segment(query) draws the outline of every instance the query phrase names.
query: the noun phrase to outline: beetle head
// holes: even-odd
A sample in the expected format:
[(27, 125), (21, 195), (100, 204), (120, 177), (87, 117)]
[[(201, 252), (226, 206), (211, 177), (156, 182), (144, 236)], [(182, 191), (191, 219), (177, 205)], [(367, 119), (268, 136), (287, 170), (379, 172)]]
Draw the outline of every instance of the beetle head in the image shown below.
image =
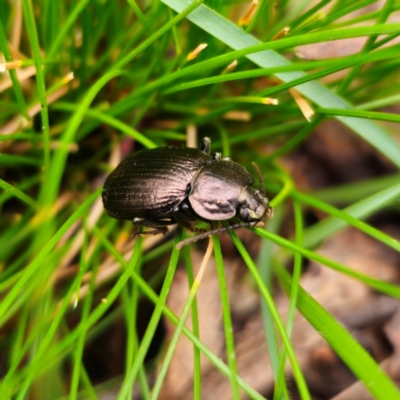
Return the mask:
[(262, 220), (267, 217), (270, 209), (268, 200), (264, 193), (249, 186), (246, 186), (242, 191), (238, 199), (238, 210), (237, 217), (246, 222), (253, 222)]

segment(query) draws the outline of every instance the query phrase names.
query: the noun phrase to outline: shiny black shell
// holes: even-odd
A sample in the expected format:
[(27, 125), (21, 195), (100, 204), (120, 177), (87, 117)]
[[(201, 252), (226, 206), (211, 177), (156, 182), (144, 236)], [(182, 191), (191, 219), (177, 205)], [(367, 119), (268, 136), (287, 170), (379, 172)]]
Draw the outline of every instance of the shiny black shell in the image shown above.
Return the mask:
[(134, 153), (123, 160), (113, 172), (107, 178), (104, 186), (102, 196), (104, 206), (110, 216), (120, 219), (132, 220), (136, 218), (142, 218), (148, 220), (158, 220), (164, 218), (172, 218), (177, 208), (187, 197), (191, 189), (190, 184), (201, 168), (214, 162), (213, 157), (198, 149), (183, 147), (163, 147), (154, 149), (144, 150)]

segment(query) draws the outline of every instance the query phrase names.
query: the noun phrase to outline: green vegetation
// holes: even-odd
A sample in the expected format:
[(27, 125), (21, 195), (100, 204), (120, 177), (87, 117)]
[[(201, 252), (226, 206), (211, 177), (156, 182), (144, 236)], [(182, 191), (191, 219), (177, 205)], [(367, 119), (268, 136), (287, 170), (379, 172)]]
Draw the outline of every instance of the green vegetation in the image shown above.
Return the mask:
[[(157, 399), (179, 335), (186, 335), (194, 346), (194, 399), (201, 399), (200, 353), (205, 355), (230, 382), (233, 398), (238, 400), (243, 392), (251, 399), (265, 398), (240, 378), (235, 357), (235, 344), (224, 272), (224, 259), (218, 237), (214, 237), (208, 250), (214, 252), (220, 283), (227, 355), (223, 361), (202, 343), (197, 320), (196, 293), (200, 280), (193, 275), (190, 251), (197, 243), (177, 250), (175, 246), (185, 233), (179, 228), (175, 238), (152, 249), (145, 238), (129, 242), (133, 224), (112, 219), (102, 211), (101, 186), (122, 151), (182, 143), (210, 135), (213, 151), (219, 151), (250, 169), (253, 160), (261, 167), (276, 215), (264, 228), (251, 228), (252, 234), (262, 237), (259, 258), (253, 260), (235, 232), (228, 233), (246, 265), (259, 292), (268, 346), (276, 384), (274, 398), (289, 398), (283, 365), (288, 361), (302, 399), (312, 398), (290, 341), (295, 309), (299, 310), (377, 399), (400, 399), (400, 392), (369, 354), (322, 306), (298, 285), (304, 260), (314, 260), (391, 297), (400, 298), (400, 287), (356, 271), (317, 252), (315, 247), (349, 224), (398, 252), (400, 242), (364, 220), (389, 206), (397, 208), (400, 189), (398, 174), (303, 193), (282, 161), (301, 145), (322, 122), (335, 118), (356, 133), (372, 150), (395, 168), (400, 167), (399, 116), (383, 107), (399, 105), (399, 50), (400, 23), (388, 22), (400, 8), (399, 1), (387, 0), (381, 9), (358, 12), (374, 1), (321, 1), (310, 8), (309, 1), (260, 1), (254, 16), (239, 27), (237, 22), (249, 5), (238, 1), (216, 1), (152, 0), (148, 2), (88, 0), (72, 1), (24, 0), (0, 3), (0, 48), (5, 60), (0, 99), (0, 321), (0, 360), (5, 369), (0, 385), (0, 399), (97, 399), (101, 385), (91, 379), (82, 360), (86, 348), (102, 333), (121, 320), (126, 337), (124, 375), (119, 377), (117, 400), (131, 399), (132, 387), (137, 384), (143, 399)], [(299, 46), (351, 38), (366, 38), (359, 49), (346, 56), (306, 61), (297, 54)], [(174, 338), (166, 346), (157, 376), (151, 388), (144, 362), (162, 316), (177, 326)], [(186, 265), (191, 291), (180, 319), (165, 304), (179, 262)], [(270, 289), (274, 277), (290, 298), (288, 321), (281, 320)], [(143, 337), (137, 332), (138, 306), (144, 297), (155, 305)], [(294, 234), (290, 240), (280, 235), (283, 219), (294, 213)], [(305, 226), (305, 214), (310, 208), (328, 215), (324, 220)], [(149, 279), (141, 272), (156, 259), (158, 269)], [(188, 312), (192, 311), (193, 331), (184, 326)], [(196, 55), (192, 53), (202, 42), (208, 45)], [(284, 266), (293, 264), (293, 272), (290, 276)]]

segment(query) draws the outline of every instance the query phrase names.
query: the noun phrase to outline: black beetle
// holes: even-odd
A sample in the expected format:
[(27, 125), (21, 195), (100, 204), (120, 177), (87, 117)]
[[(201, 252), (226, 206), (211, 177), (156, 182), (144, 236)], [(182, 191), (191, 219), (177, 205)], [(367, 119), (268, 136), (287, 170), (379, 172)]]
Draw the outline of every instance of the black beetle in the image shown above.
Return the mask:
[[(220, 153), (210, 154), (210, 138), (204, 138), (200, 149), (184, 147), (165, 147), (139, 151), (127, 157), (118, 166), (107, 178), (102, 193), (103, 204), (109, 215), (118, 219), (132, 220), (135, 225), (156, 228), (148, 233), (154, 234), (167, 231), (166, 225), (178, 223), (190, 230), (204, 234), (194, 237), (191, 241), (231, 229), (247, 226), (254, 226), (259, 222), (272, 216), (272, 209), (265, 194), (261, 174), (257, 166), (253, 163), (259, 176), (261, 186), (259, 190), (253, 188), (254, 180), (245, 168), (226, 157), (222, 157)], [(235, 217), (244, 222), (224, 228), (210, 231), (199, 230), (192, 227), (192, 222), (202, 220), (207, 222), (229, 220)]]

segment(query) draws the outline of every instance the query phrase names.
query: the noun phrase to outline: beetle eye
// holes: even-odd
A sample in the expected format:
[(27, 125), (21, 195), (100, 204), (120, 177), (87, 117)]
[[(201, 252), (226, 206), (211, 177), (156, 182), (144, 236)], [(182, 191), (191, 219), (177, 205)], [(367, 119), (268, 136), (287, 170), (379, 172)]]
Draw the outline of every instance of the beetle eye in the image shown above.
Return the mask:
[(247, 208), (242, 208), (240, 211), (241, 219), (246, 222), (248, 222), (249, 218), (249, 212)]

